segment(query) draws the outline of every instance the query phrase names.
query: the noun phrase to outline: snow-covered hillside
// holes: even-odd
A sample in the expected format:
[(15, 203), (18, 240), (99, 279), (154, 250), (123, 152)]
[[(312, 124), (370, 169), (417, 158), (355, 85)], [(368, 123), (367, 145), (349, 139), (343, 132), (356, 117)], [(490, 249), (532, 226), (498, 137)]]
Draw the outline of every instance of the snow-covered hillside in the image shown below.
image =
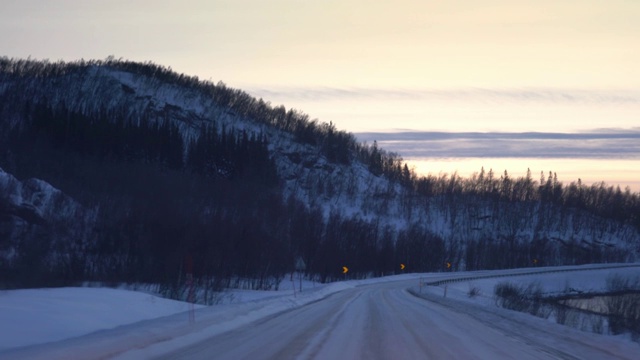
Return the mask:
[[(371, 246), (381, 249), (387, 240), (398, 245), (398, 261), (410, 262), (423, 269), (441, 269), (447, 262), (456, 270), (484, 268), (488, 266), (505, 267), (568, 263), (634, 261), (640, 257), (640, 231), (634, 214), (621, 215), (619, 221), (606, 216), (612, 211), (592, 212), (589, 208), (530, 196), (535, 191), (545, 192), (543, 184), (526, 179), (519, 182), (508, 177), (485, 177), (480, 186), (505, 188), (475, 192), (457, 176), (415, 180), (415, 174), (403, 171), (397, 158), (380, 156), (381, 151), (371, 144), (332, 149), (332, 141), (341, 137), (349, 139), (349, 135), (336, 132), (330, 125), (309, 120), (303, 113), (271, 105), (268, 101), (253, 98), (244, 92), (179, 74), (155, 65), (115, 61), (62, 64), (56, 65), (5, 60), (5, 69), (0, 75), (0, 95), (5, 101), (0, 113), (0, 129), (11, 131), (22, 126), (25, 120), (16, 115), (25, 107), (41, 104), (53, 109), (63, 107), (69, 111), (89, 116), (121, 117), (160, 124), (170, 123), (181, 132), (185, 155), (191, 141), (199, 137), (203, 128), (214, 125), (220, 130), (229, 129), (248, 134), (257, 134), (266, 137), (271, 158), (275, 164), (283, 202), (293, 197), (310, 210), (318, 211), (327, 223), (332, 217), (352, 221), (371, 233)], [(520, 191), (527, 194), (519, 198), (499, 194)], [(555, 178), (552, 185), (551, 174), (548, 179), (552, 194), (559, 187)], [(353, 146), (349, 140), (335, 144)], [(525, 190), (514, 189), (522, 184), (529, 187)], [(507, 251), (512, 254), (506, 257), (498, 255)], [(376, 164), (388, 171), (376, 169)], [(627, 193), (628, 199), (638, 199)], [(398, 267), (394, 264), (385, 271)]]

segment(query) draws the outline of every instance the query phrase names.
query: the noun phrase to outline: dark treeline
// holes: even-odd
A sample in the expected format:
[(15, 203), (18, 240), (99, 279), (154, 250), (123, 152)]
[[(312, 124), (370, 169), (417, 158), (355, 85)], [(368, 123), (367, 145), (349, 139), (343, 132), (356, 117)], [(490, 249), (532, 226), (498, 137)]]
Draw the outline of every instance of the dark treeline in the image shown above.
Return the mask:
[[(311, 210), (293, 198), (283, 201), (274, 164), (268, 153), (266, 137), (233, 130), (219, 130), (214, 123), (203, 128), (198, 136), (186, 143), (172, 124), (130, 118), (124, 113), (102, 114), (94, 117), (71, 111), (62, 105), (52, 108), (45, 105), (27, 103), (20, 114), (21, 126), (4, 136), (0, 150), (2, 168), (21, 177), (36, 176), (44, 178), (87, 206), (97, 208), (98, 217), (88, 239), (73, 239), (75, 232), (51, 232), (51, 224), (32, 223), (28, 226), (38, 231), (24, 232), (17, 242), (21, 246), (17, 256), (2, 264), (3, 287), (63, 285), (81, 281), (176, 283), (183, 281), (188, 262), (196, 279), (212, 288), (247, 285), (257, 288), (266, 288), (292, 270), (294, 260), (301, 256), (308, 265), (306, 272), (325, 281), (338, 278), (342, 264), (354, 264), (353, 276), (394, 272), (394, 239), (388, 236), (385, 243), (379, 243), (375, 224), (333, 215), (326, 223), (318, 210)], [(60, 226), (71, 227), (82, 225), (68, 222)], [(88, 240), (89, 245), (75, 246), (83, 240)], [(54, 247), (51, 237), (58, 237)]]
[[(320, 209), (311, 209), (292, 197), (284, 202), (273, 161), (269, 156), (265, 137), (232, 130), (218, 130), (215, 124), (202, 129), (198, 137), (185, 143), (172, 124), (130, 119), (123, 113), (92, 117), (71, 111), (62, 105), (55, 108), (30, 103), (21, 115), (22, 126), (6, 137), (0, 150), (2, 167), (20, 177), (36, 175), (50, 182), (87, 206), (97, 208), (98, 216), (87, 239), (77, 239), (77, 232), (50, 232), (49, 226), (36, 223), (28, 225), (38, 231), (25, 232), (18, 241), (21, 245), (18, 256), (4, 264), (3, 287), (62, 285), (83, 281), (126, 282), (146, 282), (177, 286), (184, 281), (184, 272), (191, 271), (198, 282), (211, 289), (239, 286), (267, 289), (293, 270), (295, 259), (302, 258), (307, 265), (305, 273), (323, 282), (343, 278), (342, 266), (349, 265), (351, 278), (397, 273), (399, 263), (405, 263), (411, 271), (440, 271), (459, 249), (446, 246), (445, 241), (417, 224), (400, 232), (373, 221), (333, 214), (325, 219)], [(81, 225), (70, 221), (60, 226), (71, 228)], [(49, 237), (59, 237), (58, 242), (45, 241)], [(477, 267), (487, 267), (491, 264), (480, 261)], [(526, 266), (526, 260), (510, 266)], [(76, 246), (84, 240), (89, 244)]]
[(618, 186), (607, 185), (603, 182), (593, 184), (589, 186), (583, 184), (580, 179), (567, 185), (559, 181), (556, 172), (549, 172), (547, 177), (541, 172), (539, 181), (533, 179), (530, 170), (525, 177), (512, 178), (506, 170), (498, 178), (491, 169), (488, 173), (482, 168), (480, 172), (467, 179), (460, 177), (456, 174), (437, 177), (431, 175), (414, 179), (410, 184), (418, 194), (430, 196), (444, 195), (453, 196), (470, 196), (488, 200), (516, 203), (538, 202), (546, 206), (555, 205), (563, 208), (584, 210), (604, 218), (630, 224), (640, 230), (640, 194), (632, 192), (628, 187), (623, 190)]
[[(304, 259), (306, 275), (324, 281), (343, 278), (342, 266), (348, 266), (351, 278), (399, 272), (399, 263), (407, 264), (407, 271), (446, 271), (449, 262), (452, 270), (532, 266), (532, 258), (547, 266), (605, 261), (625, 261), (624, 253), (595, 244), (587, 247), (576, 239), (551, 239), (544, 231), (544, 222), (558, 214), (581, 215), (583, 223), (595, 216), (640, 229), (640, 195), (601, 183), (587, 186), (578, 181), (565, 186), (554, 173), (513, 178), (506, 171), (499, 176), (483, 170), (467, 180), (455, 175), (417, 177), (400, 157), (376, 146), (358, 143), (352, 134), (337, 130), (333, 124), (321, 123), (298, 111), (273, 106), (242, 91), (176, 73), (167, 68), (150, 63), (143, 64), (113, 59), (59, 63), (0, 58), (0, 80), (15, 87), (0, 94), (0, 167), (21, 179), (42, 178), (96, 212), (95, 220), (73, 219), (58, 223), (27, 222), (27, 229), (10, 240), (19, 245), (15, 256), (0, 264), (1, 286), (11, 287), (56, 285), (87, 281), (162, 283), (169, 286), (184, 283), (185, 272), (191, 272), (199, 284), (209, 289), (233, 286), (268, 288), (293, 270), (297, 258)], [(185, 132), (178, 122), (156, 111), (135, 112), (125, 107), (98, 106), (84, 108), (50, 100), (45, 96), (33, 96), (20, 79), (34, 81), (37, 86), (49, 86), (66, 76), (84, 77), (92, 67), (108, 67), (203, 93), (226, 113), (290, 133), (299, 142), (314, 146), (330, 162), (345, 166), (359, 161), (373, 174), (405, 189), (402, 200), (409, 218), (418, 202), (444, 210), (452, 226), (466, 226), (475, 231), (473, 223), (460, 224), (461, 213), (491, 209), (496, 222), (513, 222), (513, 235), (447, 239), (433, 233), (423, 219), (406, 220), (406, 226), (385, 225), (384, 215), (373, 212), (367, 219), (336, 213), (327, 214), (284, 193), (266, 134), (227, 127), (213, 118)], [(532, 242), (515, 237), (523, 218), (538, 218)], [(0, 195), (0, 223), (11, 216), (7, 200)], [(480, 224), (487, 215), (474, 214), (465, 217)], [(0, 251), (9, 247), (8, 239), (0, 239)], [(79, 225), (88, 231), (69, 231)], [(582, 226), (576, 220), (566, 226)], [(118, 91), (136, 92), (120, 86)]]
[[(161, 123), (129, 118), (124, 113), (107, 116), (89, 117), (60, 106), (54, 109), (43, 105), (29, 104), (21, 115), (21, 126), (2, 139), (2, 168), (21, 177), (36, 176), (47, 179), (54, 185), (85, 204), (100, 209), (94, 232), (90, 237), (91, 246), (80, 249), (54, 249), (50, 242), (29, 240), (31, 232), (24, 232), (25, 239), (18, 239), (19, 244), (28, 250), (6, 265), (18, 268), (28, 259), (30, 263), (41, 263), (55, 251), (60, 256), (44, 268), (37, 285), (51, 284), (52, 276), (64, 281), (97, 280), (167, 282), (170, 276), (178, 276), (183, 257), (192, 252), (196, 254), (217, 254), (206, 261), (212, 264), (230, 263), (224, 274), (254, 277), (253, 269), (260, 268), (259, 261), (252, 267), (241, 256), (251, 252), (244, 242), (254, 242), (254, 237), (263, 238), (264, 245), (255, 250), (261, 253), (269, 243), (274, 226), (260, 225), (281, 200), (274, 164), (268, 153), (266, 137), (233, 130), (218, 131), (215, 125), (203, 128), (199, 137), (185, 145), (182, 136), (170, 122)], [(2, 279), (8, 283), (20, 282), (27, 273), (6, 271), (11, 275)], [(34, 261), (34, 253), (40, 254), (40, 261)], [(31, 274), (28, 279), (39, 279)], [(42, 224), (31, 224), (42, 228)], [(218, 270), (216, 266), (208, 271)]]

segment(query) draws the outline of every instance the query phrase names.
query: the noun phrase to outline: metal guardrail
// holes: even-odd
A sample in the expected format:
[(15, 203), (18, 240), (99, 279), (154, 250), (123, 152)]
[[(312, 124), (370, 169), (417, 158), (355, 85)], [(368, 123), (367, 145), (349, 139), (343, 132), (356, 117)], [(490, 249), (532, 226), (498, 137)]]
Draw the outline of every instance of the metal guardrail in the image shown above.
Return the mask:
[(593, 268), (579, 268), (565, 269), (543, 270), (525, 272), (502, 274), (479, 275), (473, 276), (459, 277), (429, 282), (423, 280), (425, 279), (420, 279), (420, 287), (425, 286), (438, 286), (453, 283), (484, 279), (505, 277), (509, 277), (542, 274), (555, 273), (579, 271), (588, 271), (606, 269), (623, 268), (636, 267), (640, 268), (640, 264), (630, 264), (605, 266)]

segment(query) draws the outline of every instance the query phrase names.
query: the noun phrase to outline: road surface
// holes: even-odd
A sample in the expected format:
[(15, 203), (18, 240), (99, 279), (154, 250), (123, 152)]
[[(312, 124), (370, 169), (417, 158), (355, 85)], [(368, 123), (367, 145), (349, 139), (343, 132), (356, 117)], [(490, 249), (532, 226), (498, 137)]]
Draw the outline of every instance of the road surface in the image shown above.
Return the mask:
[[(562, 330), (549, 331), (548, 326), (532, 327), (529, 321), (519, 322), (518, 318), (500, 316), (498, 312), (433, 296), (429, 299), (418, 298), (406, 290), (416, 284), (415, 280), (383, 283), (358, 287), (340, 292), (308, 305), (272, 316), (164, 355), (159, 359), (523, 359), (622, 359), (618, 350), (593, 340), (595, 335), (557, 326)], [(630, 352), (627, 358), (632, 359), (639, 353)]]

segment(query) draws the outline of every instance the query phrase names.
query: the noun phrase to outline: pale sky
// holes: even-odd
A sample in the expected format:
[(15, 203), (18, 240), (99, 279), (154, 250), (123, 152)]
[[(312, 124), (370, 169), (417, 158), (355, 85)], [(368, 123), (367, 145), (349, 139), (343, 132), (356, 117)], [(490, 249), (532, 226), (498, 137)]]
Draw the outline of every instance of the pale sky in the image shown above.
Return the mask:
[[(322, 121), (332, 121), (340, 128), (354, 133), (411, 131), (474, 132), (592, 132), (600, 129), (639, 130), (640, 121), (640, 0), (488, 0), (482, 1), (374, 0), (187, 0), (180, 1), (90, 0), (0, 0), (0, 55), (55, 60), (102, 59), (110, 55), (138, 61), (150, 60), (187, 74), (241, 88), (272, 102), (299, 109)], [(588, 156), (575, 155), (575, 169), (562, 165), (563, 169), (531, 169), (557, 172), (567, 183), (579, 177), (632, 186), (635, 191), (640, 191), (640, 153), (624, 154), (625, 178), (595, 160), (590, 170)], [(432, 167), (419, 167), (422, 172), (479, 171), (480, 162), (455, 157), (430, 159)], [(513, 156), (507, 162), (478, 152), (482, 165), (501, 171), (503, 166), (514, 166)], [(553, 161), (522, 157), (519, 172), (530, 166), (558, 166)], [(392, 143), (390, 150), (407, 148)], [(418, 160), (421, 155), (412, 155), (406, 159)], [(558, 154), (566, 163), (567, 154)], [(612, 160), (622, 160), (608, 152)]]

